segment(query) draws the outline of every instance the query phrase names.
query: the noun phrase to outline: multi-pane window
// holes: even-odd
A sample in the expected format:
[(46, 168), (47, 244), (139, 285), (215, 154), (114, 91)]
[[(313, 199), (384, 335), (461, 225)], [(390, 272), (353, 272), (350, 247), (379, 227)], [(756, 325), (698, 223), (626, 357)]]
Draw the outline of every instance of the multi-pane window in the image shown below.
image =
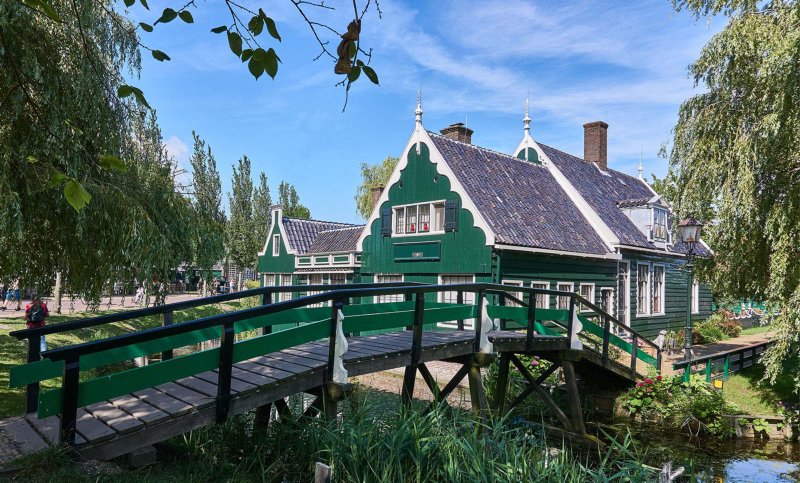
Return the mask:
[(426, 203), (397, 207), (394, 210), (395, 224), (395, 234), (405, 234), (428, 233), (442, 232), (444, 229), (444, 202), (435, 202), (433, 203)]
[[(595, 292), (595, 284), (580, 284), (580, 295), (588, 301), (593, 304), (595, 302), (594, 298)], [(587, 306), (580, 304), (580, 311), (584, 312), (592, 310)]]
[(274, 235), (273, 236), (273, 240), (272, 255), (275, 256), (279, 256), (280, 254), (280, 235), (276, 234)]
[(700, 312), (699, 308), (700, 306), (699, 300), (700, 290), (699, 291), (700, 286), (698, 280), (693, 280), (692, 291), (692, 298), (691, 302), (692, 312), (696, 314)]
[(610, 315), (614, 315), (614, 302), (613, 289), (609, 288), (602, 288), (600, 291), (600, 308)]
[[(523, 281), (517, 281), (505, 280), (501, 282), (504, 285), (519, 287), (523, 286)], [(523, 293), (521, 292), (509, 291), (508, 294), (522, 301), (523, 299)], [(516, 307), (520, 306), (518, 303), (506, 298), (505, 303), (506, 306), (511, 306)]]
[(275, 286), (275, 278), (276, 280), (275, 274), (263, 274), (263, 286), (268, 287)]
[(650, 278), (649, 265), (643, 264), (637, 264), (637, 314), (649, 314), (650, 286)]
[[(376, 275), (375, 282), (378, 283), (396, 283), (403, 282), (403, 275), (395, 274), (380, 274)], [(375, 297), (375, 303), (395, 302), (399, 302), (404, 300), (404, 294), (391, 294), (389, 295), (383, 295)]]
[[(548, 309), (549, 307), (550, 296), (547, 294), (536, 293), (535, 296), (535, 304), (536, 308)], [(531, 285), (533, 289), (549, 289), (550, 285), (549, 282), (538, 282), (534, 281)]]
[(665, 271), (664, 266), (654, 265), (652, 271), (652, 303), (651, 305), (653, 314), (664, 314), (664, 305), (665, 285), (664, 281), (665, 275)]
[(668, 235), (667, 222), (667, 211), (662, 209), (653, 208), (653, 238), (656, 240), (667, 240)]
[[(280, 274), (280, 286), (292, 286), (292, 274)], [(291, 292), (282, 292), (279, 296), (279, 301), (283, 301), (290, 300), (292, 296)]]
[[(441, 275), (441, 284), (465, 284), (474, 282), (474, 277), (470, 275)], [(439, 292), (439, 302), (450, 303), (458, 303), (458, 291), (447, 291), (445, 292)], [(475, 293), (471, 291), (463, 292), (462, 304), (475, 304)], [(442, 322), (437, 325), (444, 327), (457, 327), (457, 321), (451, 322)], [(472, 328), (474, 325), (474, 319), (465, 319), (464, 324), (465, 328)]]
[[(571, 297), (567, 296), (556, 296), (556, 309), (569, 309)], [(572, 292), (574, 287), (573, 283), (562, 283), (557, 283), (556, 290), (561, 291), (568, 292)]]

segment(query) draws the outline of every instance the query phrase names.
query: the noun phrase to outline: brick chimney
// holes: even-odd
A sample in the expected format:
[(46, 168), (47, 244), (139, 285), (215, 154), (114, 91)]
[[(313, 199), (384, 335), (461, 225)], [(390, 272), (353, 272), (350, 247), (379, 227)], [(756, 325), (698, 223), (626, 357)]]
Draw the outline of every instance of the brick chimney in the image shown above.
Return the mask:
[(440, 132), (444, 137), (465, 143), (471, 144), (471, 137), (474, 131), (465, 126), (464, 123), (455, 123), (441, 130)]
[(596, 163), (603, 171), (607, 170), (607, 136), (608, 124), (602, 121), (595, 121), (583, 125), (584, 129), (584, 159), (589, 162)]
[(373, 210), (375, 208), (384, 189), (384, 186), (380, 185), (371, 188), (370, 191)]

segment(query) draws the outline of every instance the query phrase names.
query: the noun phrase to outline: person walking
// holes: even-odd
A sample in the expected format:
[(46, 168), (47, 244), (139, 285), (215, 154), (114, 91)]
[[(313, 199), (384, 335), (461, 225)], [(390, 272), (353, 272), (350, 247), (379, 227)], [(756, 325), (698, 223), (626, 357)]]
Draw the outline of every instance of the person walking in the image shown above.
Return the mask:
[[(46, 304), (42, 302), (41, 297), (37, 295), (33, 299), (31, 304), (26, 305), (25, 314), (26, 324), (27, 328), (35, 328), (44, 327), (46, 323), (46, 318), (50, 315)], [(46, 351), (46, 345), (45, 336), (42, 334), (40, 341), (40, 351), (42, 352)]]
[(2, 306), (0, 310), (5, 310), (10, 308), (8, 303), (16, 301), (16, 309), (17, 311), (21, 310), (21, 301), (19, 287), (19, 278), (15, 276), (14, 280), (7, 289), (5, 299)]

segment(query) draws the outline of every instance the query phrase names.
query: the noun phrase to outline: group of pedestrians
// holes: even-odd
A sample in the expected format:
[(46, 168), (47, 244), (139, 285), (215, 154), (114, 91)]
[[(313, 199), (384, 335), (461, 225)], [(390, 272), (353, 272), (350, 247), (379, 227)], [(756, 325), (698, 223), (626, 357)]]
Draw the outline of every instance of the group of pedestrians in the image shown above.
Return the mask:
[(15, 277), (9, 285), (0, 284), (0, 299), (2, 299), (2, 305), (0, 306), (0, 310), (6, 310), (11, 308), (16, 302), (16, 306), (15, 310), (20, 311), (21, 309), (21, 299), (19, 287), (19, 278)]

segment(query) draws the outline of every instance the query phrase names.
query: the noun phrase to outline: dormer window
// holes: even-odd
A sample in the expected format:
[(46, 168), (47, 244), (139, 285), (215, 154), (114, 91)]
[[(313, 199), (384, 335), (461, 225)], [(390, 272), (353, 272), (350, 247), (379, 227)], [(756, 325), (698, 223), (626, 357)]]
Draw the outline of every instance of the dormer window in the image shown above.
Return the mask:
[(653, 208), (653, 223), (652, 234), (654, 240), (663, 241), (667, 241), (668, 235), (668, 215), (666, 210), (658, 208)]

